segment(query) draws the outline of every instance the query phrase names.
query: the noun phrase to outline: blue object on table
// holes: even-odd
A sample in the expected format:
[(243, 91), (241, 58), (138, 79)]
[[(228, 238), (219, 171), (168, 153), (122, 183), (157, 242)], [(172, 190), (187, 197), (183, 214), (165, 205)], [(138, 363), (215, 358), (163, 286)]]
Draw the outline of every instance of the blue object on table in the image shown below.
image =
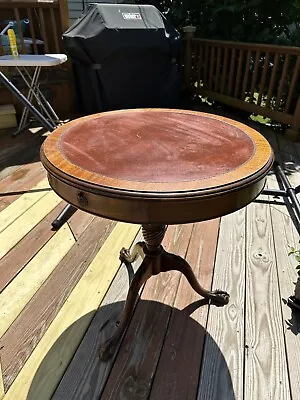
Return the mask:
[[(4, 23), (8, 25), (9, 23), (11, 26), (11, 27), (14, 31), (16, 35), (19, 35), (19, 26), (17, 22), (18, 21), (12, 20), (5, 20)], [(22, 34), (24, 34), (26, 27), (29, 23), (29, 19), (21, 19), (20, 22)]]

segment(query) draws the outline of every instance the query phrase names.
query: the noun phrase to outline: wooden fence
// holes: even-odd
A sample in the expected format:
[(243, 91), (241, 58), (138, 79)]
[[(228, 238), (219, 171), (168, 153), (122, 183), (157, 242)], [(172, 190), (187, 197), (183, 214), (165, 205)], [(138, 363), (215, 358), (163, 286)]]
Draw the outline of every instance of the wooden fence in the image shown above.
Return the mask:
[(245, 110), (252, 113), (264, 116), (291, 126), (287, 133), (291, 137), (300, 138), (300, 48), (281, 46), (208, 40), (195, 38), (191, 32), (187, 35), (185, 42), (184, 67), (184, 85), (191, 93), (201, 95), (231, 106)]
[[(62, 33), (69, 27), (69, 18), (67, 0), (32, 0), (28, 1), (24, 0), (0, 0), (0, 32), (7, 25), (8, 21), (15, 21), (17, 30), (17, 34), (18, 50), (20, 54), (64, 53), (62, 42)], [(46, 86), (48, 91), (51, 91), (52, 102), (59, 113), (65, 114), (73, 108), (74, 98), (73, 91), (71, 68), (69, 62), (57, 67), (44, 68), (45, 81), (41, 83)], [(19, 112), (23, 108), (16, 99), (9, 93), (5, 87), (0, 87), (0, 104), (4, 104), (9, 102), (14, 104)], [(10, 54), (9, 47), (5, 41), (1, 46), (1, 38), (0, 41), (0, 54)]]

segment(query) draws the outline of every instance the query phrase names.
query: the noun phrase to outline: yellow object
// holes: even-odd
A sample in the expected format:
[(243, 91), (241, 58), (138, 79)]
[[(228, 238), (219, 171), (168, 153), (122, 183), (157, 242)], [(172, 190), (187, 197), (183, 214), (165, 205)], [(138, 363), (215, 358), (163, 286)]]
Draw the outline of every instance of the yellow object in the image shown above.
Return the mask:
[(13, 29), (8, 29), (8, 32), (7, 30), (10, 46), (12, 56), (16, 58), (19, 57), (17, 45), (15, 33)]

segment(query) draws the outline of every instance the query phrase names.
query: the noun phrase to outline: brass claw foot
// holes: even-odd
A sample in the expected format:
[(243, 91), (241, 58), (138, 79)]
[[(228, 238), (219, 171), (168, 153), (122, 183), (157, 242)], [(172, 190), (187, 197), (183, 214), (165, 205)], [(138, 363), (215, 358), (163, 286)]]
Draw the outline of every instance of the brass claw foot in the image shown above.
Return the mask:
[(145, 243), (143, 242), (139, 242), (135, 244), (131, 250), (129, 249), (122, 248), (120, 251), (120, 255), (119, 257), (120, 261), (125, 262), (130, 262), (128, 263), (134, 262), (138, 255), (143, 258), (144, 256), (144, 251)]
[(210, 292), (208, 297), (211, 301), (211, 304), (213, 304), (219, 307), (219, 306), (223, 306), (229, 303), (229, 300), (230, 296), (227, 292), (220, 290), (217, 290)]

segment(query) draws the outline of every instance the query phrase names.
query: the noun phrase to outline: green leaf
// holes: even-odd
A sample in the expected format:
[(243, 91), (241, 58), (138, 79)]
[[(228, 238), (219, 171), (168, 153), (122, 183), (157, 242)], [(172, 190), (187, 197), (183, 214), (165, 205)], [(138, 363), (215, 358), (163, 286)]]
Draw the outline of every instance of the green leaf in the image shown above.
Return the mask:
[(300, 262), (300, 255), (296, 255), (295, 258), (297, 262)]
[(300, 270), (300, 265), (297, 265), (296, 270)]

